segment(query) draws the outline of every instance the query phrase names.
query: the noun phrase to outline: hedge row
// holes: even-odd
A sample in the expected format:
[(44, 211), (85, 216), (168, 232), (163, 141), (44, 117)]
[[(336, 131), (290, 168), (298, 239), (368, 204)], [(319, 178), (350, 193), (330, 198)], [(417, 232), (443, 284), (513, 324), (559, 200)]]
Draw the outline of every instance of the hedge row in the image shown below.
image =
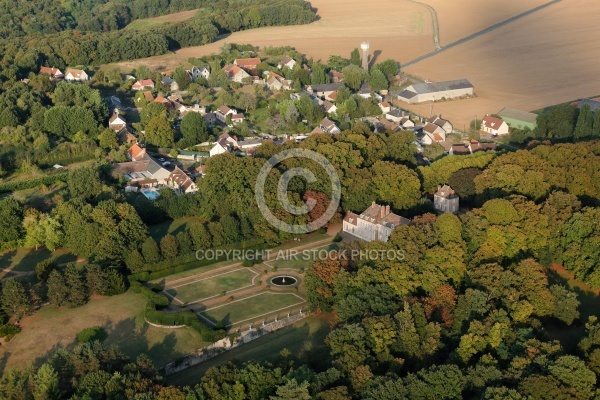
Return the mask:
[(167, 307), (169, 303), (169, 299), (165, 295), (161, 293), (157, 293), (145, 286), (136, 280), (130, 280), (132, 290), (137, 293), (144, 295), (149, 301), (153, 308), (162, 308)]
[(34, 188), (43, 185), (50, 185), (55, 183), (59, 181), (66, 181), (69, 172), (62, 172), (60, 173), (53, 174), (51, 175), (47, 175), (37, 178), (22, 181), (12, 182), (0, 183), (0, 193), (9, 192)]
[[(226, 256), (213, 259), (196, 260), (196, 253), (191, 253), (172, 259), (163, 261), (152, 265), (153, 272), (143, 272), (130, 275), (134, 279), (144, 282), (165, 277), (177, 273), (183, 272), (215, 263), (226, 260)], [(245, 242), (245, 249), (258, 251), (269, 247), (262, 239), (258, 238), (257, 239)], [(239, 244), (232, 244), (221, 247), (225, 250), (239, 248)]]
[(167, 313), (159, 311), (149, 305), (146, 309), (146, 318), (149, 322), (161, 325), (169, 326), (184, 325), (190, 327), (200, 333), (203, 341), (211, 343), (221, 339), (225, 336), (225, 330), (213, 330), (199, 320), (197, 315), (193, 312), (189, 310), (172, 313)]

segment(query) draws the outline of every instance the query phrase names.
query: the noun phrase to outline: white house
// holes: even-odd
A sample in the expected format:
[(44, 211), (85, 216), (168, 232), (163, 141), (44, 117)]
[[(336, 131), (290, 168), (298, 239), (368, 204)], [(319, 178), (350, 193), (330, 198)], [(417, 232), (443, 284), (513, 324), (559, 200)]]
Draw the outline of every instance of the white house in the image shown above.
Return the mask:
[(230, 115), (232, 116), (238, 114), (237, 110), (226, 106), (222, 106), (214, 112), (217, 119), (223, 123), (226, 123), (227, 119), (227, 116)]
[(481, 123), (481, 129), (485, 132), (489, 133), (494, 136), (501, 135), (507, 135), (509, 132), (509, 127), (507, 123), (502, 119), (490, 116), (488, 113), (483, 119)]
[(337, 112), (337, 108), (335, 104), (334, 104), (329, 101), (324, 101), (322, 105), (323, 108), (325, 112), (331, 115)]
[(438, 186), (438, 190), (434, 195), (434, 208), (438, 211), (443, 213), (445, 212), (456, 213), (459, 208), (459, 197), (451, 187), (447, 185), (442, 186)]
[(50, 76), (50, 78), (55, 78), (60, 79), (64, 78), (64, 74), (62, 73), (60, 69), (52, 67), (41, 67), (39, 73), (40, 74), (46, 74)]
[(194, 66), (191, 70), (187, 70), (189, 76), (190, 76), (191, 80), (195, 82), (197, 80), (201, 78), (208, 79), (210, 76), (210, 68), (207, 66)]
[(109, 120), (109, 127), (117, 132), (126, 127), (126, 121), (123, 115), (121, 115), (116, 109), (115, 111), (112, 115)]
[(433, 116), (426, 120), (427, 123), (431, 123), (437, 125), (443, 129), (446, 133), (452, 133), (453, 131), (453, 127), (451, 123), (447, 120), (441, 118), (441, 115), (437, 116)]
[(223, 133), (215, 143), (209, 152), (209, 157), (212, 157), (216, 155), (225, 153), (233, 150), (238, 147), (238, 142), (227, 133)]
[(90, 80), (88, 75), (85, 71), (76, 69), (68, 69), (66, 72), (65, 76), (65, 80), (70, 82), (77, 81), (86, 81)]
[(286, 68), (291, 69), (293, 69), (297, 63), (294, 59), (288, 56), (285, 56), (278, 64), (278, 69)]
[(235, 65), (231, 64), (224, 66), (223, 69), (227, 75), (228, 80), (234, 82), (242, 83), (245, 78), (249, 78), (250, 76), (245, 70)]
[(132, 90), (136, 90), (137, 91), (145, 89), (154, 89), (155, 85), (154, 81), (150, 79), (146, 79), (142, 80), (139, 80), (135, 82), (132, 86)]
[(183, 194), (192, 193), (196, 193), (198, 189), (194, 182), (186, 173), (176, 166), (169, 176), (166, 180), (168, 186), (172, 187), (177, 193)]
[(369, 242), (377, 240), (378, 241), (387, 242), (392, 231), (398, 226), (407, 225), (410, 221), (391, 212), (389, 206), (383, 206), (372, 202), (371, 206), (359, 215), (351, 212), (347, 213), (343, 221), (343, 232), (350, 234), (361, 239)]
[(384, 114), (390, 112), (391, 110), (391, 106), (387, 101), (383, 101), (378, 104), (380, 109)]
[(337, 134), (341, 132), (341, 131), (337, 125), (332, 121), (327, 118), (324, 118), (320, 123), (319, 127), (324, 133)]
[(446, 132), (439, 126), (435, 124), (427, 122), (423, 128), (424, 135), (422, 139), (422, 143), (427, 145), (431, 144), (435, 142), (440, 142), (445, 141), (446, 137)]

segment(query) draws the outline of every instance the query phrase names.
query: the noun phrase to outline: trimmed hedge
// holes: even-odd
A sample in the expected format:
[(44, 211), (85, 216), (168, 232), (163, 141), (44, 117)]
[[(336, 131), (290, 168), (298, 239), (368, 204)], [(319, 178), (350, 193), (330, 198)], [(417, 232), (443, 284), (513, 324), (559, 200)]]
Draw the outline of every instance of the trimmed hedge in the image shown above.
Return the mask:
[(139, 293), (143, 295), (147, 298), (154, 308), (163, 308), (169, 306), (169, 299), (163, 294), (154, 292), (154, 291), (140, 283), (139, 281), (130, 279), (130, 286), (134, 292)]
[(0, 183), (0, 193), (9, 192), (34, 188), (43, 185), (50, 185), (60, 181), (66, 182), (69, 172), (62, 172), (54, 174), (50, 175), (47, 175), (37, 178), (22, 181), (12, 182)]
[(149, 304), (146, 309), (146, 318), (149, 322), (161, 325), (169, 326), (184, 325), (190, 327), (200, 333), (203, 341), (211, 343), (221, 339), (225, 336), (225, 330), (214, 330), (209, 327), (200, 321), (195, 313), (189, 310), (182, 311), (174, 313), (167, 313), (156, 310)]

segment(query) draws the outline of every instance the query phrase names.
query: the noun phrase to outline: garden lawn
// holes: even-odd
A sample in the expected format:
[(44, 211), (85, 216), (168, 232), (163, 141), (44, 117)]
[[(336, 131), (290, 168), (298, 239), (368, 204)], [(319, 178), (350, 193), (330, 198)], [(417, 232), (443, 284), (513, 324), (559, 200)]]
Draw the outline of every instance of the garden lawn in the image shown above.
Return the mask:
[(268, 334), (238, 348), (226, 352), (212, 359), (167, 377), (167, 383), (182, 386), (188, 385), (192, 386), (198, 383), (209, 368), (221, 365), (229, 361), (244, 362), (259, 362), (263, 361), (276, 362), (280, 357), (281, 350), (286, 349), (290, 351), (293, 357), (297, 358), (302, 363), (307, 363), (316, 367), (328, 360), (322, 354), (328, 354), (328, 349), (324, 342), (326, 337), (330, 330), (329, 325), (332, 316), (328, 313), (309, 317), (299, 321), (289, 326)]
[(179, 232), (188, 230), (190, 224), (196, 221), (200, 221), (200, 219), (193, 217), (184, 217), (150, 226), (149, 229), (149, 233), (155, 240), (160, 241), (161, 238), (168, 234), (176, 235)]
[(33, 248), (20, 248), (6, 251), (0, 255), (0, 275), (2, 270), (9, 270), (22, 272), (31, 271), (35, 271), (35, 268), (38, 263), (46, 259), (51, 258), (56, 264), (62, 264), (76, 261), (77, 257), (71, 253), (68, 249), (60, 248), (52, 253), (43, 247), (36, 250)]
[(121, 351), (133, 358), (146, 353), (158, 367), (191, 353), (208, 343), (203, 343), (199, 334), (190, 328), (170, 329), (155, 328), (145, 323), (144, 312), (147, 301), (145, 297), (130, 290), (122, 295), (93, 299), (81, 307), (70, 309), (56, 309), (50, 306), (45, 306), (34, 314), (21, 320), (22, 331), (9, 342), (1, 346), (3, 354), (0, 360), (0, 374), (12, 367), (23, 368), (29, 363), (33, 362), (37, 364), (46, 360), (52, 352), (61, 347), (73, 347), (76, 343), (76, 335), (85, 328), (100, 326), (106, 330), (108, 336), (104, 343), (118, 346)]
[(215, 324), (221, 324), (226, 327), (238, 323), (269, 315), (284, 309), (299, 305), (305, 302), (303, 298), (293, 293), (281, 293), (264, 292), (256, 294), (205, 310), (201, 314)]
[(226, 293), (233, 290), (239, 289), (253, 285), (252, 279), (259, 274), (247, 268), (241, 267), (240, 269), (219, 273), (214, 276), (195, 279), (191, 279), (187, 282), (183, 282), (176, 286), (164, 289), (166, 292), (178, 300), (183, 303), (188, 303), (205, 299), (216, 296), (224, 292)]

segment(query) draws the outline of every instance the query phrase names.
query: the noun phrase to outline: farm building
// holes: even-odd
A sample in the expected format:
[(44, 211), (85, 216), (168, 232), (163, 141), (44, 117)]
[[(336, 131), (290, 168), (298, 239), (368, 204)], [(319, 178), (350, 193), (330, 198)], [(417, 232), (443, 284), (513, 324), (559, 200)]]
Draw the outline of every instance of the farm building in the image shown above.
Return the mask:
[(412, 104), (445, 99), (449, 99), (467, 96), (472, 96), (474, 93), (474, 87), (468, 80), (464, 79), (459, 80), (445, 81), (441, 82), (423, 83), (414, 84), (409, 86), (403, 91), (397, 94), (397, 99)]
[(536, 114), (508, 108), (505, 108), (496, 114), (499, 116), (512, 128), (523, 129), (527, 128), (531, 130), (535, 129), (537, 125), (537, 116)]

